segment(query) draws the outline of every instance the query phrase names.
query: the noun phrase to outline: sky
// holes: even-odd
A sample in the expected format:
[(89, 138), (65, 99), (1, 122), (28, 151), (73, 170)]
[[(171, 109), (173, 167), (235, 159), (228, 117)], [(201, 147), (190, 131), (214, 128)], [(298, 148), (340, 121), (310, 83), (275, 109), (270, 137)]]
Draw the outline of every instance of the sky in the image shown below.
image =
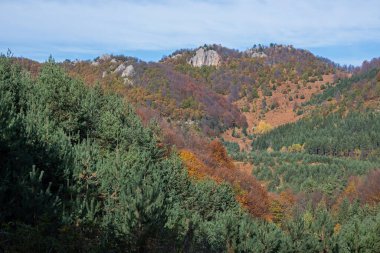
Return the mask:
[(51, 54), (58, 61), (66, 59), (92, 59), (105, 53), (122, 54), (129, 56), (134, 56), (147, 61), (156, 61), (178, 49), (185, 48), (194, 48), (206, 44), (220, 44), (227, 47), (243, 50), (250, 48), (255, 44), (267, 44), (272, 43), (293, 45), (297, 48), (307, 49), (320, 56), (326, 57), (340, 64), (360, 65), (363, 61), (380, 56), (380, 0), (218, 0), (72, 0), (0, 0), (0, 52), (6, 53), (9, 48), (15, 56), (21, 56), (44, 62)]

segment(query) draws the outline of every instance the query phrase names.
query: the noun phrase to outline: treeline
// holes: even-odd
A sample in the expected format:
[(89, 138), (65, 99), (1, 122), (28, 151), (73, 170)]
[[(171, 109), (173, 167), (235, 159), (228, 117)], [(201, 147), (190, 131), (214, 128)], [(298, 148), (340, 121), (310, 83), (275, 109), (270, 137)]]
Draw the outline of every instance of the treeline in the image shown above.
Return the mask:
[(344, 116), (338, 113), (334, 113), (327, 116), (321, 114), (317, 114), (294, 123), (281, 126), (268, 133), (259, 136), (253, 141), (253, 149), (266, 149), (270, 147), (278, 151), (284, 148), (290, 147), (294, 144), (299, 144), (303, 146), (304, 151), (310, 154), (340, 156), (347, 156), (359, 158), (377, 158), (380, 146), (380, 114), (373, 112), (367, 112), (363, 113), (357, 112), (351, 112)]
[(328, 212), (328, 208), (322, 203), (317, 207), (299, 206), (295, 215), (287, 216), (290, 212), (282, 208), (275, 209), (277, 224), (253, 218), (236, 202), (234, 188), (228, 184), (211, 180), (193, 180), (189, 178), (178, 156), (161, 145), (155, 127), (143, 127), (132, 108), (118, 96), (105, 92), (97, 86), (89, 88), (79, 81), (70, 77), (51, 60), (43, 65), (38, 76), (33, 78), (3, 55), (0, 60), (0, 239), (1, 250), (8, 252), (354, 252), (376, 252), (379, 248), (380, 213), (377, 206), (361, 207), (357, 204), (344, 202), (335, 214)]

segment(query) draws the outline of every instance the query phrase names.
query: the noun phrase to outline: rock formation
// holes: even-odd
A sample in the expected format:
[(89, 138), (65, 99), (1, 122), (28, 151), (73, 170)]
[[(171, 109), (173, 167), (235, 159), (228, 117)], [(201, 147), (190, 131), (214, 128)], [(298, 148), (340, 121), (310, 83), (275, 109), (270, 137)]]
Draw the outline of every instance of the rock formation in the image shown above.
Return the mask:
[(121, 77), (126, 78), (134, 75), (135, 73), (135, 71), (133, 65), (128, 65), (123, 71), (121, 74)]
[(121, 74), (126, 68), (126, 67), (123, 63), (119, 65), (114, 71), (114, 73), (119, 74)]
[(264, 52), (258, 51), (254, 49), (250, 49), (244, 52), (250, 57), (255, 58), (266, 58), (267, 56)]
[(220, 62), (220, 57), (218, 53), (214, 50), (206, 50), (203, 48), (199, 48), (196, 52), (196, 54), (189, 60), (189, 64), (190, 64), (195, 67), (208, 66), (218, 66)]

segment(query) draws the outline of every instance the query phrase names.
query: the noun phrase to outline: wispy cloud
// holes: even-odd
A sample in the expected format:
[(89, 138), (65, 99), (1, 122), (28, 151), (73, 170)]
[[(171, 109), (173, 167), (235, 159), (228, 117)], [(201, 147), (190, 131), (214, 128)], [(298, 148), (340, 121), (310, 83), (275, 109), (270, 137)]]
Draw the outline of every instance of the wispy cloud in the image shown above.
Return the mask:
[(46, 54), (59, 53), (91, 55), (100, 52), (124, 52), (128, 50), (170, 50), (186, 47), (194, 47), (206, 43), (218, 43), (231, 47), (244, 49), (256, 43), (267, 43), (271, 42), (293, 44), (298, 47), (315, 48), (342, 46), (364, 43), (373, 43), (380, 44), (380, 1), (376, 0), (361, 1), (355, 0), (318, 0), (314, 1), (292, 0), (277, 1), (273, 0), (208, 0), (204, 1), (198, 0), (139, 0), (126, 1), (120, 0), (49, 0), (2, 0), (0, 4), (1, 13), (0, 20), (0, 28), (2, 32), (0, 39), (0, 49), (7, 47), (21, 49), (31, 47), (46, 51)]

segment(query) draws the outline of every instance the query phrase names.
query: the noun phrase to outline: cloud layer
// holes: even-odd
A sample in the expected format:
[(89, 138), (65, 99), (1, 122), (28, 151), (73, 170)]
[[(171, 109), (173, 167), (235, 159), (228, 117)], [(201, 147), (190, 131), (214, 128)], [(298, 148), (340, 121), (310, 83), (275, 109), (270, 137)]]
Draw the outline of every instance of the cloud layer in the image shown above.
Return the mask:
[(294, 0), (277, 1), (273, 0), (210, 0), (206, 1), (196, 0), (145, 0), (141, 1), (105, 0), (13, 0), (1, 0), (0, 5), (2, 12), (0, 19), (0, 28), (2, 32), (0, 39), (0, 49), (7, 47), (18, 50), (22, 53), (33, 51), (36, 57), (50, 54), (69, 55), (96, 55), (103, 52), (150, 51), (166, 51), (187, 47), (194, 47), (207, 43), (219, 43), (229, 47), (244, 49), (256, 43), (268, 43), (272, 42), (290, 44), (304, 48), (326, 48), (340, 46), (367, 45), (380, 44), (380, 1), (376, 0), (361, 1), (355, 0), (337, 0), (333, 1), (321, 0), (312, 1)]

